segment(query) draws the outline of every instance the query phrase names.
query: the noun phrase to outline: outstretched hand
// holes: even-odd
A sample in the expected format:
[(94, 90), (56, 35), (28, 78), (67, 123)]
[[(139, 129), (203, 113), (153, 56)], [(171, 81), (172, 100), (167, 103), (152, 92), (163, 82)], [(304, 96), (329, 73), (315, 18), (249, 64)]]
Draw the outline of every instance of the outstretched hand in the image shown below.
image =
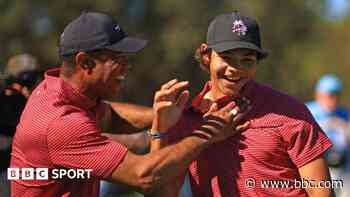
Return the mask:
[(152, 129), (153, 130), (161, 132), (165, 132), (171, 127), (179, 120), (189, 98), (189, 91), (185, 89), (189, 86), (189, 81), (184, 81), (178, 82), (178, 79), (174, 79), (161, 86), (161, 89), (155, 93), (153, 108), (154, 114)]

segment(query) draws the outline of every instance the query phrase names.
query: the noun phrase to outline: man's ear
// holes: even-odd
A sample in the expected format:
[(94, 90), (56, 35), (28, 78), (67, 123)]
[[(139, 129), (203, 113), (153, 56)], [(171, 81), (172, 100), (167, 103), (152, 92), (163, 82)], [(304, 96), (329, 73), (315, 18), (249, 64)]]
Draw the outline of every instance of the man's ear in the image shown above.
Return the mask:
[(211, 50), (209, 49), (207, 44), (206, 43), (202, 43), (200, 46), (201, 62), (201, 67), (205, 70), (209, 72), (210, 68), (211, 52)]
[(95, 66), (96, 65), (93, 59), (89, 57), (87, 53), (83, 52), (80, 52), (76, 54), (75, 59), (76, 65), (80, 66), (82, 69), (87, 70), (90, 72), (91, 72), (91, 71)]

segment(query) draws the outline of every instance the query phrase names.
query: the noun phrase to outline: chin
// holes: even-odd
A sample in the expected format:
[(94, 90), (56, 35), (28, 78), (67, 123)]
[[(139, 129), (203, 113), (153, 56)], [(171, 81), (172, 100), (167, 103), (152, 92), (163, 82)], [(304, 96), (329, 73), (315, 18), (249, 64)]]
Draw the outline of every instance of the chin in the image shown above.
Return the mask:
[(233, 97), (235, 97), (240, 96), (238, 95), (240, 94), (235, 91), (225, 91), (224, 94), (226, 96)]
[(221, 89), (223, 90), (221, 91), (223, 95), (233, 97), (239, 96), (240, 92), (240, 91), (242, 88), (237, 87), (233, 87), (229, 88), (225, 87)]

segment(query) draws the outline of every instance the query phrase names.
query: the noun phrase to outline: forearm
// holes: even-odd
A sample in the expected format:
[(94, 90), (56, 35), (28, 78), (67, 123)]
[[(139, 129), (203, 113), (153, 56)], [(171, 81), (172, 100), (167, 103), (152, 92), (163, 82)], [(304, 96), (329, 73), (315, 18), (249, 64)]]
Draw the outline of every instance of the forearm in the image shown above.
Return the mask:
[[(124, 103), (115, 102), (111, 102), (110, 104), (113, 111), (123, 120), (128, 123), (133, 127), (137, 129), (141, 129), (145, 128), (150, 127), (153, 119), (153, 111), (151, 107), (148, 107), (139, 105)], [(120, 125), (120, 121), (114, 121), (112, 126), (116, 126), (119, 127), (118, 122)]]
[(198, 137), (192, 136), (184, 139), (177, 144), (171, 145), (143, 156), (139, 156), (127, 153), (128, 154), (120, 166), (113, 173), (112, 180), (130, 185), (140, 189), (146, 193), (157, 190), (157, 189), (175, 179), (180, 174), (184, 173), (191, 161), (195, 159), (205, 148), (209, 146), (209, 140)]
[[(161, 197), (165, 196), (170, 197), (178, 197), (180, 189), (181, 189), (182, 181), (179, 177), (175, 177), (172, 181), (163, 185), (158, 189), (154, 190), (149, 196), (156, 197)], [(152, 139), (150, 143), (150, 152), (153, 152), (161, 149), (167, 146), (168, 144), (166, 139), (162, 138), (163, 139)]]
[(158, 180), (159, 184), (165, 184), (174, 179), (185, 172), (191, 162), (209, 145), (206, 139), (204, 139), (197, 137), (188, 137), (181, 141), (180, 143), (163, 148), (148, 155), (145, 163), (142, 167), (142, 177), (153, 177)]
[(149, 138), (146, 133), (147, 132), (139, 132), (141, 133), (129, 134), (117, 134), (103, 133), (101, 134), (125, 146), (131, 151), (135, 153), (141, 154), (146, 153), (149, 149), (150, 142)]

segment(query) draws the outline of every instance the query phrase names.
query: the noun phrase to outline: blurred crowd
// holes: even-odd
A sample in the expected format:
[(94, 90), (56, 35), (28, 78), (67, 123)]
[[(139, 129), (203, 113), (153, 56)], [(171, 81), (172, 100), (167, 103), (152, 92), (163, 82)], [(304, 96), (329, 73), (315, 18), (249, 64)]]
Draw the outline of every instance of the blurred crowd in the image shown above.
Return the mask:
[(35, 86), (41, 80), (42, 74), (41, 69), (36, 58), (29, 54), (21, 54), (12, 57), (9, 59), (4, 71), (2, 85), (0, 92), (0, 112), (1, 114), (0, 123), (0, 183), (1, 187), (0, 196), (9, 196), (9, 182), (7, 179), (7, 169), (10, 164), (10, 158), (12, 137), (13, 137), (22, 112), (25, 106), (28, 97)]
[[(345, 189), (350, 187), (350, 120), (348, 108), (340, 105), (340, 98), (343, 92), (348, 90), (347, 87), (343, 87), (342, 82), (336, 75), (330, 74), (326, 74), (320, 78), (315, 87), (314, 100), (307, 102), (306, 105), (319, 125), (333, 143), (333, 147), (326, 153), (326, 158), (329, 166), (332, 179), (343, 180), (344, 185), (343, 189), (337, 188), (336, 193), (340, 196), (350, 196)], [(5, 197), (10, 195), (10, 190), (9, 183), (7, 179), (7, 170), (10, 162), (11, 144), (21, 113), (25, 106), (26, 101), (35, 86), (42, 80), (43, 74), (43, 69), (38, 62), (37, 58), (29, 54), (20, 54), (12, 57), (8, 60), (0, 82), (1, 86), (0, 95), (0, 114), (2, 114), (0, 120), (0, 184), (1, 186), (0, 195)], [(128, 189), (105, 182), (102, 186), (101, 196), (109, 196), (128, 191)]]

